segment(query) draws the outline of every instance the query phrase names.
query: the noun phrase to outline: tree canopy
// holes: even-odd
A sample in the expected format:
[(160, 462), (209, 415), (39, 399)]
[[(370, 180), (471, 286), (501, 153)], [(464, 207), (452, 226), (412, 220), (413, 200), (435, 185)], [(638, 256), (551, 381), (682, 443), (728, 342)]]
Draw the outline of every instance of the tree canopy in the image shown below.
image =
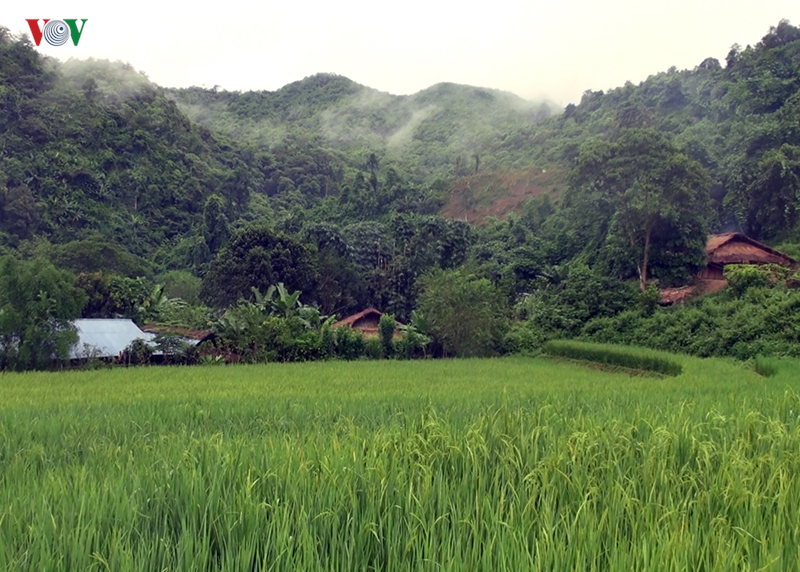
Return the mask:
[(75, 277), (68, 272), (55, 269), (49, 262), (40, 259), (24, 262), (10, 256), (0, 257), (0, 369), (37, 369), (51, 367), (55, 360), (67, 359), (69, 348), (78, 338), (69, 320), (79, 317), (87, 296), (75, 285)]
[(218, 307), (224, 307), (235, 304), (239, 298), (252, 299), (252, 288), (265, 291), (272, 285), (283, 282), (290, 291), (298, 290), (309, 299), (313, 299), (317, 275), (311, 249), (285, 234), (261, 227), (252, 227), (238, 232), (219, 252), (204, 279), (201, 297), (209, 303)]
[[(576, 217), (590, 217), (588, 228), (594, 227), (599, 234), (594, 240), (607, 242), (609, 265), (624, 278), (632, 260), (635, 266), (642, 291), (646, 289), (651, 263), (667, 277), (676, 257), (680, 260), (677, 266), (689, 274), (704, 264), (705, 243), (710, 215), (709, 189), (711, 184), (710, 178), (700, 164), (681, 153), (660, 133), (651, 129), (625, 129), (616, 141), (594, 141), (581, 150), (572, 174), (573, 191), (569, 198), (574, 206), (573, 211)], [(651, 255), (655, 252), (663, 255), (651, 261)]]

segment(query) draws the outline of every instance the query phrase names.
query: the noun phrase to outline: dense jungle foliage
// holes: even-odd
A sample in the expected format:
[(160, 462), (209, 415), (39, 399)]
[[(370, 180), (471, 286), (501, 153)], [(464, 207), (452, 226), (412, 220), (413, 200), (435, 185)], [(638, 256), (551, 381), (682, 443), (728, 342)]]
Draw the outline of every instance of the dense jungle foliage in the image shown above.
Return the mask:
[[(395, 353), (387, 346), (340, 355), (484, 355), (538, 349), (546, 339), (573, 337), (642, 345), (705, 355), (800, 354), (800, 332), (776, 324), (794, 320), (800, 300), (793, 276), (725, 291), (673, 309), (658, 308), (657, 287), (685, 285), (705, 262), (706, 234), (736, 229), (799, 256), (800, 145), (800, 29), (782, 20), (756, 46), (732, 47), (724, 63), (709, 57), (692, 70), (671, 69), (606, 92), (589, 92), (558, 114), (547, 102), (532, 103), (499, 91), (442, 83), (410, 96), (386, 95), (336, 75), (318, 74), (271, 92), (230, 92), (214, 88), (167, 89), (156, 85), (124, 63), (92, 60), (59, 62), (41, 56), (27, 39), (0, 27), (0, 253), (9, 256), (0, 269), (21, 284), (62, 284), (83, 307), (45, 302), (64, 298), (48, 291), (21, 316), (19, 299), (4, 297), (0, 320), (5, 352), (20, 346), (19, 324), (36, 315), (41, 335), (71, 317), (120, 317), (225, 332), (225, 321), (260, 328), (269, 320), (294, 320), (276, 325), (283, 340), (298, 340), (313, 329), (321, 344), (324, 320), (373, 306), (413, 328), (411, 348)], [(515, 187), (525, 190), (514, 213), (476, 225), (444, 216), (455, 197), (501, 203)], [(282, 314), (258, 297), (280, 282), (320, 319)], [(311, 355), (294, 349), (278, 354), (251, 353), (255, 359), (306, 359)], [(245, 329), (231, 336), (251, 343), (258, 335)], [(548, 173), (546, 189), (536, 173)]]

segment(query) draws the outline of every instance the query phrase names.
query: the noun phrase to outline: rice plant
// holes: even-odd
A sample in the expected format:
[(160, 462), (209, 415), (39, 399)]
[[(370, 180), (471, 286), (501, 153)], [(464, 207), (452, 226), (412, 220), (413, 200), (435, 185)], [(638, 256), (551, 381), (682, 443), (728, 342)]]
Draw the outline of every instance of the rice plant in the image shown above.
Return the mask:
[(664, 570), (793, 569), (800, 560), (800, 385), (788, 362), (770, 379), (731, 362), (675, 357), (683, 367), (682, 375), (655, 380), (619, 375), (538, 359), (323, 363), (18, 374), (0, 376), (0, 568), (20, 570), (564, 570), (655, 569)]

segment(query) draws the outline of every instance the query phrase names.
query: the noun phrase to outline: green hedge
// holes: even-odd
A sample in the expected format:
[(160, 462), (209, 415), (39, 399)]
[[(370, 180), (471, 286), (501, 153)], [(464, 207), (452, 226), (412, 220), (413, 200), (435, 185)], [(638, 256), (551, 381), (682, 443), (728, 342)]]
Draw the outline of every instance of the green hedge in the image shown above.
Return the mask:
[(543, 353), (553, 356), (589, 361), (609, 365), (656, 372), (667, 375), (676, 376), (682, 373), (682, 366), (678, 363), (662, 356), (653, 351), (640, 348), (636, 348), (561, 340), (555, 340), (544, 343)]

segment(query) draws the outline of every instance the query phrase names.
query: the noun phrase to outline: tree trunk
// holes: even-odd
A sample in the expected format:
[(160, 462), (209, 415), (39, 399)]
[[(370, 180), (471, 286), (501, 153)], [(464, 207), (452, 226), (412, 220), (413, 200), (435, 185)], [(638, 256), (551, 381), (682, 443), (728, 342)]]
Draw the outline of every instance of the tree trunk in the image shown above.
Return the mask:
[(641, 291), (645, 293), (647, 286), (647, 274), (649, 258), (650, 239), (651, 235), (651, 230), (649, 227), (646, 232), (643, 260), (639, 270)]

